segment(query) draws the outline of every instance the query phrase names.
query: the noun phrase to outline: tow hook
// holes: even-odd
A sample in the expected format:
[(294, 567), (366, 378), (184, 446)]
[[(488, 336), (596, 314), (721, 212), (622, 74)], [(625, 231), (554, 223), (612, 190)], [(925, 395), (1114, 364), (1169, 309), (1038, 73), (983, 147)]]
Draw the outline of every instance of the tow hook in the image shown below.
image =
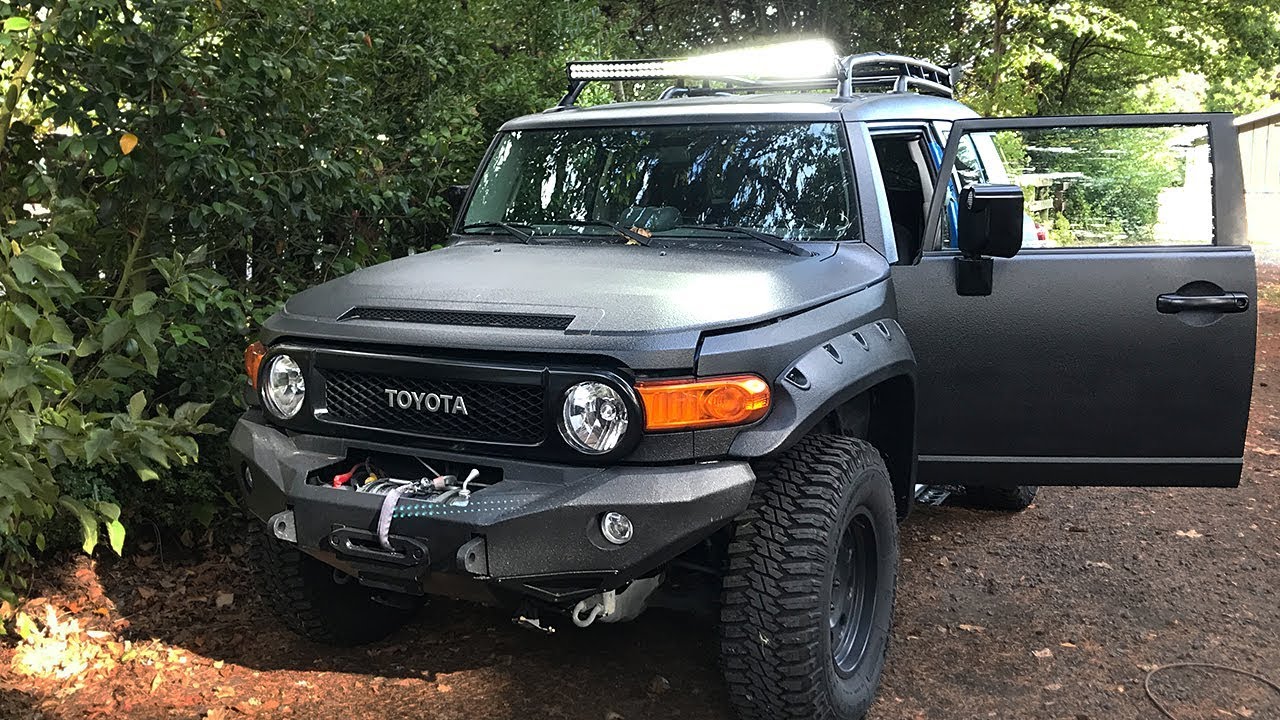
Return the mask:
[(605, 622), (620, 622), (632, 620), (646, 608), (648, 598), (661, 584), (664, 576), (660, 575), (655, 577), (639, 579), (634, 581), (621, 591), (609, 591), (593, 595), (577, 603), (570, 613), (571, 620), (579, 627), (586, 628), (598, 620)]
[(613, 590), (605, 593), (593, 595), (577, 603), (571, 613), (571, 619), (577, 627), (585, 628), (591, 625), (601, 616), (613, 610), (616, 604), (616, 594)]

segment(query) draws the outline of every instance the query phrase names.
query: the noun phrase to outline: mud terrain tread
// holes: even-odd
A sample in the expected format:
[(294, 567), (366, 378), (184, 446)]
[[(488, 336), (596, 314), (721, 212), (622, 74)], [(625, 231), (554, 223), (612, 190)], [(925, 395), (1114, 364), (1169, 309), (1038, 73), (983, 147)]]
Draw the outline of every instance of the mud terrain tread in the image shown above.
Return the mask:
[[(785, 718), (826, 720), (837, 716), (823, 685), (829, 659), (821, 633), (825, 617), (819, 605), (825, 574), (827, 539), (839, 517), (845, 485), (869, 468), (879, 472), (887, 486), (889, 479), (882, 457), (872, 445), (862, 440), (828, 435), (810, 435), (780, 457), (757, 467), (758, 482), (747, 511), (739, 517), (734, 539), (729, 548), (729, 568), (723, 582), (721, 629), (723, 671), (738, 715), (745, 720), (775, 720)], [(883, 539), (896, 544), (896, 537)]]
[(331, 569), (301, 552), (295, 547), (272, 536), (268, 527), (262, 526), (253, 531), (252, 556), (259, 593), (265, 605), (292, 631), (313, 641), (336, 646), (355, 646), (383, 639), (412, 618), (413, 611), (384, 605), (375, 601), (370, 591), (352, 582), (344, 585), (333, 582)]

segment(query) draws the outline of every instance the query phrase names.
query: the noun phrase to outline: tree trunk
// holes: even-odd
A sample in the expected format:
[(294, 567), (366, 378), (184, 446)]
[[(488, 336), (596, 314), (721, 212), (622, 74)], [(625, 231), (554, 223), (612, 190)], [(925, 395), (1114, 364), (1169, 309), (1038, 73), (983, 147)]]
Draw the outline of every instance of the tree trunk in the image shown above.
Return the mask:
[(992, 73), (989, 81), (987, 97), (985, 103), (984, 115), (993, 115), (998, 107), (996, 97), (1002, 78), (1002, 69), (1003, 57), (1006, 51), (1005, 42), (1005, 26), (1008, 20), (1009, 0), (1001, 0), (994, 4), (991, 59), (992, 65)]

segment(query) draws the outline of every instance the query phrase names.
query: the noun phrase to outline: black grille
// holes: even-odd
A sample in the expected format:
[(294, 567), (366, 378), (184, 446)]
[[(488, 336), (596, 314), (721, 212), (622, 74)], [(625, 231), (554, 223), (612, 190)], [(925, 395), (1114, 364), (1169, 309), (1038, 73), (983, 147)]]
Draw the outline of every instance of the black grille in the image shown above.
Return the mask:
[(375, 308), (359, 307), (347, 312), (342, 319), (358, 319), (427, 324), (549, 330), (565, 330), (575, 320), (574, 316), (562, 315), (506, 313), (463, 311), (403, 309), (393, 308)]
[[(328, 420), (352, 425), (440, 437), (520, 444), (535, 444), (543, 438), (543, 389), (539, 386), (418, 378), (334, 370), (324, 370)], [(426, 402), (406, 408), (389, 405), (388, 390), (464, 398), (467, 414), (428, 411)]]

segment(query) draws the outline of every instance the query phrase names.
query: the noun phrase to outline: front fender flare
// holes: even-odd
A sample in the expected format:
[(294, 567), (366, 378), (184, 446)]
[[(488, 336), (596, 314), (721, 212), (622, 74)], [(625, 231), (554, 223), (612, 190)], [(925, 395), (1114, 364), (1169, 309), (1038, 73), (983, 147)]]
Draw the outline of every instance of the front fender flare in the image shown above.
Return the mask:
[(914, 382), (916, 371), (915, 357), (903, 329), (893, 319), (880, 319), (826, 340), (806, 352), (774, 380), (771, 412), (763, 421), (738, 433), (731, 445), (729, 454), (734, 457), (752, 458), (770, 455), (790, 447), (836, 408), (890, 378), (906, 375)]

